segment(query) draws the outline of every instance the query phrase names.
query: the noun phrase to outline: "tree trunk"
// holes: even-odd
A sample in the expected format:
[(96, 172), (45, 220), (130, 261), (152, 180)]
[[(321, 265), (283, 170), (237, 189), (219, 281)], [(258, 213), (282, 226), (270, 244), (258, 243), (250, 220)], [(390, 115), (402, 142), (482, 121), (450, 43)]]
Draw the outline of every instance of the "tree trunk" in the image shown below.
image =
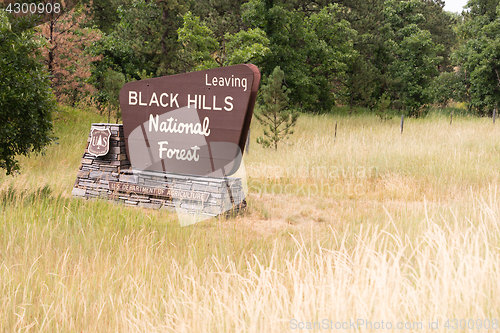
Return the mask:
[(48, 61), (48, 70), (50, 74), (51, 77), (53, 77), (53, 70), (54, 54), (53, 50), (55, 49), (54, 43), (55, 44), (53, 33), (54, 31), (54, 22), (52, 21), (51, 20), (49, 24), (50, 30), (49, 29), (50, 33), (49, 35), (50, 41), (50, 45), (48, 55), (49, 60)]

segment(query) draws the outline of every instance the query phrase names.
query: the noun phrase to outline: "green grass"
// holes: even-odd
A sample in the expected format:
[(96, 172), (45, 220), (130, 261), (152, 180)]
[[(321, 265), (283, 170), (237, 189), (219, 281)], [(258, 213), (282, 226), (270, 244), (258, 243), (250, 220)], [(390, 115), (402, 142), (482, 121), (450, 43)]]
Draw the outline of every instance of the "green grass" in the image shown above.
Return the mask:
[[(422, 119), (405, 119), (405, 131), (400, 135), (398, 117), (385, 121), (361, 112), (351, 117), (344, 115), (301, 115), (295, 134), (276, 151), (258, 146), (255, 141), (262, 129), (256, 121), (252, 123), (252, 144), (245, 160), (249, 188), (248, 211), (240, 217), (212, 219), (187, 227), (181, 227), (175, 214), (162, 210), (148, 210), (121, 206), (105, 201), (72, 199), (71, 192), (91, 123), (107, 120), (89, 111), (64, 108), (56, 116), (55, 126), (58, 143), (48, 147), (44, 155), (20, 159), (22, 173), (16, 177), (0, 175), (0, 332), (282, 332), (291, 330), (290, 319), (311, 323), (325, 319), (344, 322), (357, 319), (397, 323), (401, 321), (422, 322), (425, 330), (428, 320), (440, 319), (438, 332), (445, 332), (445, 319), (497, 319), (500, 315), (498, 277), (500, 273), (500, 198), (497, 193), (499, 183), (500, 131), (489, 119), (456, 115), (450, 127), (447, 111), (435, 112)], [(339, 125), (336, 139), (333, 130), (335, 122)], [(359, 331), (378, 331), (360, 326)]]

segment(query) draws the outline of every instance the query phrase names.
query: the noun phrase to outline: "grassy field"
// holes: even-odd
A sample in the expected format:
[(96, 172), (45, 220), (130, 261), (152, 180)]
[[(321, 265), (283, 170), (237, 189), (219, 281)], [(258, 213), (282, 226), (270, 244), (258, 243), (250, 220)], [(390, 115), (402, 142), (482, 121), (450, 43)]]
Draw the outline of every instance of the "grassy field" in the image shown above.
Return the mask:
[[(408, 332), (427, 332), (432, 322), (433, 332), (496, 331), (500, 328), (500, 191), (499, 187), (500, 129), (488, 119), (455, 117), (451, 126), (447, 115), (436, 113), (424, 119), (406, 119), (404, 133), (399, 133), (399, 118), (382, 122), (373, 116), (302, 115), (295, 134), (276, 151), (263, 149), (254, 140), (262, 132), (257, 122), (252, 123), (252, 142), (245, 161), (249, 189), (248, 208), (244, 215), (229, 219), (212, 219), (182, 229), (174, 213), (125, 207), (103, 201), (84, 201), (71, 198), (71, 191), (91, 123), (106, 119), (87, 111), (64, 109), (55, 118), (58, 143), (48, 148), (45, 155), (21, 159), (22, 174), (12, 177), (0, 176), (0, 332), (309, 332), (313, 331)], [(339, 130), (334, 137), (335, 121)]]

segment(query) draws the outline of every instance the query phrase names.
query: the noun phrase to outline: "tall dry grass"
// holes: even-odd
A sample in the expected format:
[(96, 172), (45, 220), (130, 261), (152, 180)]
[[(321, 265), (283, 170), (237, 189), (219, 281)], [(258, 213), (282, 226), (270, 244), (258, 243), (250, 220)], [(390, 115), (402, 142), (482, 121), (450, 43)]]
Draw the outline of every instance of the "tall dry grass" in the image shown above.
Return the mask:
[[(340, 199), (347, 197), (377, 200), (421, 200), (424, 195), (429, 200), (448, 200), (466, 189), (480, 191), (499, 181), (498, 166), (500, 162), (500, 131), (492, 124), (491, 119), (456, 117), (451, 127), (448, 118), (434, 115), (424, 119), (406, 119), (403, 135), (400, 134), (399, 119), (394, 119), (384, 122), (373, 116), (365, 115), (354, 117), (336, 117), (329, 115), (315, 116), (303, 115), (299, 123), (297, 133), (281, 146), (278, 152), (262, 148), (252, 141), (251, 151), (245, 162), (250, 181), (256, 192), (270, 193), (285, 192), (284, 186), (290, 184), (288, 192), (297, 193), (292, 189), (309, 184), (321, 185), (326, 189), (319, 194)], [(339, 122), (336, 140), (334, 136), (334, 122)], [(259, 124), (255, 123), (254, 133), (260, 133)]]
[[(91, 122), (99, 121), (95, 115), (67, 110), (56, 125), (61, 144), (49, 148), (45, 156), (22, 160), (23, 175), (3, 178), (0, 198), (0, 331), (11, 332), (247, 332), (336, 331), (335, 325), (350, 325), (345, 331), (429, 331), (429, 322), (438, 322), (438, 331), (492, 331), (500, 316), (500, 244), (498, 178), (498, 131), (484, 119), (457, 118), (451, 128), (447, 119), (438, 117), (408, 121), (403, 136), (399, 135), (397, 122), (382, 122), (367, 116), (351, 117), (305, 116), (299, 121), (297, 134), (278, 152), (262, 149), (253, 143), (245, 161), (250, 179), (249, 209), (245, 215), (232, 219), (215, 219), (185, 228), (180, 227), (174, 215), (167, 212), (135, 209), (100, 201), (73, 200), (69, 195)], [(317, 184), (343, 188), (350, 183), (361, 184), (356, 191), (313, 193)], [(472, 329), (461, 329), (459, 319), (474, 320)], [(331, 129), (336, 120), (341, 125), (335, 141)], [(376, 328), (382, 321), (393, 324), (391, 329)], [(457, 329), (446, 329), (447, 319), (452, 328), (457, 318)], [(260, 128), (254, 122), (252, 132), (257, 134)], [(401, 330), (396, 327), (399, 323), (407, 326)]]

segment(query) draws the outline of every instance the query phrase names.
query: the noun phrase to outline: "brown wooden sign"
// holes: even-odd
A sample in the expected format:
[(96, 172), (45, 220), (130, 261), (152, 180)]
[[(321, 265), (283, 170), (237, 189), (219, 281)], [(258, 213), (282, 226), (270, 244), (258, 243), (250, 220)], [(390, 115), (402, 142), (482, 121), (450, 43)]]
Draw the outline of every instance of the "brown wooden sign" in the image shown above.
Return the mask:
[(175, 189), (155, 187), (137, 184), (130, 183), (116, 182), (108, 182), (109, 189), (114, 192), (119, 192), (141, 194), (151, 195), (170, 198), (202, 201), (206, 201), (209, 197), (209, 193), (202, 192), (181, 190)]
[(133, 167), (137, 169), (196, 175), (230, 175), (238, 169), (245, 144), (260, 81), (260, 73), (256, 65), (246, 64), (132, 82), (125, 84), (120, 93), (120, 100), (127, 153)]

